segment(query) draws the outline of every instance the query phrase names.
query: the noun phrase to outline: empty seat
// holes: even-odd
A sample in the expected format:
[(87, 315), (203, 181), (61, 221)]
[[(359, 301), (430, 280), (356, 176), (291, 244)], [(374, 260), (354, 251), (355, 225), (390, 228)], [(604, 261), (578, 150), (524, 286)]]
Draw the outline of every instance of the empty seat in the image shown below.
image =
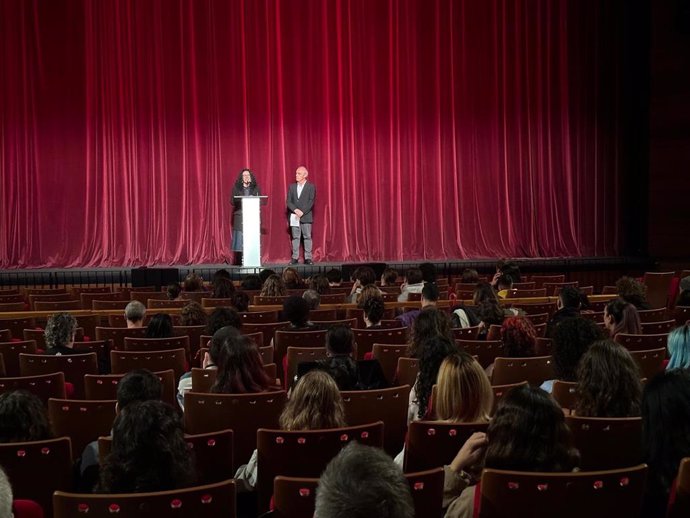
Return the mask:
[(518, 358), (509, 358), (497, 357), (494, 363), (494, 368), (492, 378), (492, 384), (499, 385), (515, 383), (526, 381), (531, 385), (535, 386), (539, 386), (545, 381), (555, 378), (551, 356), (542, 356), (540, 357)]
[(398, 366), (398, 362), (399, 358), (404, 357), (408, 348), (408, 344), (400, 344), (396, 345), (392, 344), (374, 344), (372, 350), (374, 359), (378, 360), (385, 378), (387, 382), (392, 386), (395, 382)]
[(107, 327), (98, 326), (95, 329), (96, 340), (110, 340), (112, 344), (112, 349), (117, 350), (122, 350), (124, 347), (124, 337), (136, 337), (145, 338), (146, 334), (146, 328)]
[[(85, 393), (86, 400), (117, 400), (117, 388), (121, 380), (126, 374), (116, 374), (102, 375), (84, 375)], [(176, 403), (177, 385), (177, 381), (173, 370), (154, 372), (158, 376), (162, 384), (162, 400), (174, 406)]]
[(675, 320), (663, 320), (665, 321), (650, 322), (642, 323), (641, 325), (643, 334), (658, 334), (669, 333), (676, 325)]
[(98, 374), (98, 365), (96, 353), (90, 353), (56, 356), (29, 354), (19, 354), (20, 370), (21, 376), (33, 376), (58, 372), (63, 372), (65, 376), (65, 381), (71, 383), (74, 388), (74, 398), (85, 398), (84, 383), (84, 374)]
[(690, 458), (687, 457), (681, 460), (676, 481), (676, 490), (675, 501), (669, 507), (668, 518), (687, 518), (690, 514)]
[(110, 351), (111, 367), (112, 374), (123, 374), (135, 369), (147, 369), (156, 372), (172, 369), (175, 373), (176, 380), (186, 372), (186, 353), (184, 349), (175, 349), (171, 350), (167, 350), (143, 352), (133, 351)]
[(101, 518), (112, 517), (114, 513), (130, 518), (182, 518), (213, 517), (234, 518), (236, 514), (236, 489), (234, 480), (227, 480), (219, 483), (161, 492), (143, 493), (102, 494), (79, 494), (57, 491), (53, 497), (54, 509), (54, 518), (72, 518), (86, 514), (92, 518)]
[(419, 367), (419, 360), (415, 358), (400, 357), (398, 360), (398, 364), (396, 374), (397, 385), (405, 385), (414, 386), (416, 381)]
[(580, 452), (581, 457), (580, 466), (581, 470), (594, 470), (613, 469), (633, 466), (639, 464), (642, 460), (642, 422), (640, 417), (622, 418), (594, 418), (574, 416), (566, 416), (566, 422), (573, 434), (574, 443)]
[(652, 379), (657, 374), (663, 370), (666, 357), (666, 347), (657, 349), (629, 351), (631, 355), (638, 365), (640, 369), (640, 374), (642, 378)]
[(64, 399), (48, 399), (48, 414), (52, 429), (55, 436), (65, 436), (70, 437), (72, 445), (72, 451), (75, 459), (81, 456), (83, 450), (89, 442), (97, 440), (99, 436), (106, 435), (110, 433), (116, 415), (115, 408), (116, 401), (95, 401)]
[(655, 349), (666, 347), (668, 338), (668, 334), (643, 334), (639, 335), (635, 334), (628, 334), (620, 333), (616, 335), (616, 341), (630, 351), (635, 351)]
[(36, 354), (37, 348), (36, 342), (33, 340), (22, 340), (24, 341), (10, 342), (0, 342), (0, 353), (3, 357), (5, 367), (6, 375), (12, 377), (16, 377), (21, 375), (19, 356), (21, 354)]
[(373, 344), (399, 344), (406, 343), (409, 338), (409, 329), (405, 327), (389, 329), (353, 329), (356, 346), (356, 352), (358, 360), (364, 359), (365, 354), (372, 351)]
[(7, 377), (0, 378), (0, 393), (18, 390), (25, 390), (33, 394), (43, 401), (46, 406), (49, 398), (66, 398), (64, 373), (58, 372), (49, 374), (33, 376)]
[(503, 342), (500, 340), (455, 340), (457, 346), (469, 354), (476, 357), (481, 366), (485, 369), (494, 363), (495, 359), (503, 353)]
[(241, 312), (240, 314), (243, 324), (254, 323), (274, 323), (278, 321), (279, 311), (251, 311), (249, 312)]

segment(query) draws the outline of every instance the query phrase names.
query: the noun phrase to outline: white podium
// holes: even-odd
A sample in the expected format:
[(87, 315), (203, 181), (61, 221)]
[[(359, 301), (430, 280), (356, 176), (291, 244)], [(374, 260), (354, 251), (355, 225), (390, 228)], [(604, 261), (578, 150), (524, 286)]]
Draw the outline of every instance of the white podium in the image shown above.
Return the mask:
[(243, 256), (242, 257), (242, 266), (260, 268), (261, 266), (261, 223), (260, 206), (261, 200), (267, 199), (267, 196), (235, 196), (235, 199), (241, 199), (242, 209)]

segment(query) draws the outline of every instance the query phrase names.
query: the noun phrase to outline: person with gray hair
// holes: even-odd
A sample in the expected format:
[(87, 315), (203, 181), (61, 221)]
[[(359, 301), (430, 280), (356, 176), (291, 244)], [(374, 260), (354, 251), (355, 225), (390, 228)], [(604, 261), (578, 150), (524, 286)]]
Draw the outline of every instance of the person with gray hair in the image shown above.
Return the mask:
[(80, 354), (73, 349), (77, 326), (77, 322), (75, 318), (67, 313), (57, 313), (49, 318), (44, 334), (47, 347), (46, 355), (59, 355)]
[(312, 289), (307, 289), (303, 294), (302, 298), (308, 302), (310, 310), (314, 310), (319, 309), (320, 303), (320, 294), (316, 290)]
[(373, 516), (380, 518), (413, 518), (415, 513), (410, 488), (400, 469), (386, 453), (380, 449), (352, 442), (339, 453), (327, 466), (320, 479), (316, 494), (315, 518), (367, 518)]
[(3, 469), (0, 467), (0, 517), (5, 518), (13, 518), (13, 495), (11, 485), (7, 476)]
[(137, 300), (133, 300), (127, 304), (125, 311), (125, 315), (127, 326), (127, 328), (143, 328), (144, 320), (146, 312), (146, 307), (141, 302)]

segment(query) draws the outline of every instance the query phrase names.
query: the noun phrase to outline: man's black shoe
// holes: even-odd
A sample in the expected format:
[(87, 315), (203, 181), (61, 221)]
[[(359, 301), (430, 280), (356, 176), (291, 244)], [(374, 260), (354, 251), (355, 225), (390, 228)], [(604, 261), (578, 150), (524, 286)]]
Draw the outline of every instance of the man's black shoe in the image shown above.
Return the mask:
[(313, 265), (313, 260), (311, 259), (305, 259), (304, 264), (307, 265)]
[(291, 265), (295, 265), (298, 264), (298, 260), (296, 259), (291, 259), (290, 263)]

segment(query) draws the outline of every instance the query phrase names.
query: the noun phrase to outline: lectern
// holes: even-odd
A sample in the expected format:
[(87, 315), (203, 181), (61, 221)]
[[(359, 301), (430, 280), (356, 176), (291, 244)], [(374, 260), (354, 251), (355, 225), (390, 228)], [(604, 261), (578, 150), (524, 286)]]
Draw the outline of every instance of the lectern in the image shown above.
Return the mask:
[(243, 254), (242, 263), (242, 267), (261, 267), (261, 222), (260, 207), (261, 201), (267, 199), (267, 196), (235, 196), (236, 199), (241, 199), (242, 209)]

